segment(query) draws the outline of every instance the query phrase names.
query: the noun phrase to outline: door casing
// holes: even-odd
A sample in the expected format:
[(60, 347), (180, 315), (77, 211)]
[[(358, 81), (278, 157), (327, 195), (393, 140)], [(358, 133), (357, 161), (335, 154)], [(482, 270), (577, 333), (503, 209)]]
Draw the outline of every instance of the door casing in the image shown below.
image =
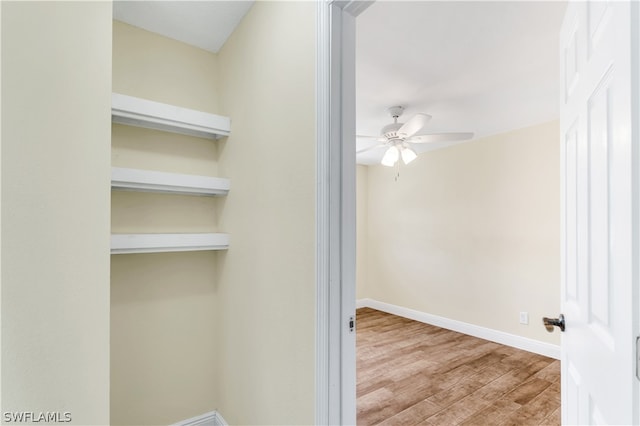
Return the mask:
[[(322, 0), (317, 3), (317, 63), (316, 67), (317, 97), (317, 130), (316, 283), (317, 294), (316, 315), (316, 424), (355, 424), (355, 335), (348, 332), (349, 317), (355, 314), (355, 141), (355, 18), (370, 5), (373, 1), (344, 1)], [(632, 1), (631, 8), (634, 24), (631, 29), (636, 41), (632, 51), (632, 117), (634, 180), (633, 203), (633, 219), (640, 223), (640, 68), (640, 3)], [(633, 315), (640, 329), (640, 314), (637, 308), (640, 304), (640, 258), (634, 264), (634, 294), (637, 301)], [(635, 255), (640, 256), (640, 227), (636, 227), (633, 242)], [(640, 394), (637, 400), (640, 407)]]

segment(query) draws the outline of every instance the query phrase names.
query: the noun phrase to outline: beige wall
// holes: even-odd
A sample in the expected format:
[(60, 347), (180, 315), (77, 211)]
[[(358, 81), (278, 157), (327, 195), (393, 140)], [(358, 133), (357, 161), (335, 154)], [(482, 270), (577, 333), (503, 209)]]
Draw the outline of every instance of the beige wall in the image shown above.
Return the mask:
[[(215, 365), (217, 361), (216, 332), (216, 252), (170, 253), (113, 255), (111, 262), (111, 424), (167, 424), (186, 419), (215, 409)], [(113, 91), (214, 113), (220, 113), (218, 89), (218, 60), (215, 54), (115, 21), (113, 25)], [(113, 124), (111, 161), (114, 166), (213, 176), (218, 175), (217, 141)], [(113, 233), (217, 232), (216, 209), (220, 198), (114, 191), (112, 195), (111, 227)]]
[(70, 412), (73, 425), (109, 424), (109, 228), (111, 61), (112, 2), (2, 2), (2, 186), (1, 191), (2, 219), (2, 345), (2, 411)]
[(117, 255), (112, 256), (111, 295), (112, 304), (111, 319), (112, 334), (111, 345), (111, 424), (146, 425), (171, 424), (215, 409), (215, 376), (216, 350), (214, 317), (215, 313), (215, 253), (209, 252), (170, 253)]
[(219, 108), (217, 57), (211, 53), (175, 40), (158, 35), (118, 21), (114, 21), (113, 44), (113, 91), (129, 95), (218, 114)]
[(368, 267), (367, 263), (368, 255), (368, 166), (361, 165), (357, 165), (356, 174), (356, 225), (357, 223), (356, 234), (357, 238), (356, 245), (356, 299), (362, 299), (367, 297)]
[[(399, 181), (394, 181), (395, 169), (378, 166), (368, 167), (368, 241), (366, 294), (358, 295), (424, 312), (550, 343), (559, 344), (559, 333), (548, 334), (540, 324), (542, 316), (556, 315), (559, 311), (560, 266), (559, 239), (560, 231), (558, 121), (547, 123), (423, 154), (409, 166), (402, 166)], [(530, 318), (530, 325), (519, 325), (519, 311), (528, 311)]]
[(315, 260), (315, 4), (307, 2), (256, 2), (219, 53), (221, 103), (224, 114), (232, 118), (232, 133), (221, 149), (219, 167), (231, 180), (232, 189), (220, 210), (220, 226), (231, 234), (231, 247), (219, 258), (218, 307), (218, 408), (229, 424), (312, 424), (314, 420)]

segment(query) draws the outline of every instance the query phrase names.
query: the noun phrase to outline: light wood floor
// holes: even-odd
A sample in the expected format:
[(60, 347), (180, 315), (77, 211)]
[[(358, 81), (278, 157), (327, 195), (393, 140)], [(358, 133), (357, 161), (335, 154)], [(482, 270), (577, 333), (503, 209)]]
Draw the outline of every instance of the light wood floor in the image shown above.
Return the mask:
[(357, 309), (357, 425), (459, 425), (560, 425), (560, 364), (557, 360), (367, 308)]

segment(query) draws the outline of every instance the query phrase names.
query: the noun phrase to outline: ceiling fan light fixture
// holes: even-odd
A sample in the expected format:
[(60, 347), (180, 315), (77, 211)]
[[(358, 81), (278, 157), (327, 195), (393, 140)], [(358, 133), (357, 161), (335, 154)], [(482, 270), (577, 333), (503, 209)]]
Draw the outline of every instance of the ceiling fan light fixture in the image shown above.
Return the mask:
[(360, 139), (371, 139), (379, 142), (362, 149), (356, 150), (356, 155), (375, 149), (377, 159), (384, 148), (385, 150), (381, 160), (381, 164), (388, 167), (392, 167), (402, 158), (403, 163), (406, 165), (417, 159), (418, 155), (412, 147), (421, 144), (440, 142), (449, 142), (467, 140), (473, 138), (474, 134), (470, 132), (418, 134), (432, 117), (428, 114), (418, 113), (414, 114), (406, 123), (399, 123), (398, 119), (404, 111), (404, 107), (400, 106), (396, 106), (388, 109), (390, 114), (393, 119), (393, 123), (388, 124), (382, 128), (380, 136), (370, 136), (356, 135)]
[(398, 160), (400, 155), (400, 153), (397, 147), (396, 146), (392, 146), (388, 148), (388, 149), (385, 153), (381, 161), (381, 164), (388, 167), (392, 167)]
[(411, 148), (407, 147), (403, 147), (401, 154), (402, 159), (405, 165), (409, 164), (411, 162), (417, 158), (417, 155), (415, 151)]

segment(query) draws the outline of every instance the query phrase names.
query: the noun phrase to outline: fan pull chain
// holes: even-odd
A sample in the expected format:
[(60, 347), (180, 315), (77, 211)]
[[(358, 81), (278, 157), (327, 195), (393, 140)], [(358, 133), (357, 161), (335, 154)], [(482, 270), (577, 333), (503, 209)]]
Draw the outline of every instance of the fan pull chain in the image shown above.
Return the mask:
[(397, 170), (396, 175), (394, 179), (394, 181), (396, 181), (397, 182), (400, 176), (400, 161), (397, 161)]

